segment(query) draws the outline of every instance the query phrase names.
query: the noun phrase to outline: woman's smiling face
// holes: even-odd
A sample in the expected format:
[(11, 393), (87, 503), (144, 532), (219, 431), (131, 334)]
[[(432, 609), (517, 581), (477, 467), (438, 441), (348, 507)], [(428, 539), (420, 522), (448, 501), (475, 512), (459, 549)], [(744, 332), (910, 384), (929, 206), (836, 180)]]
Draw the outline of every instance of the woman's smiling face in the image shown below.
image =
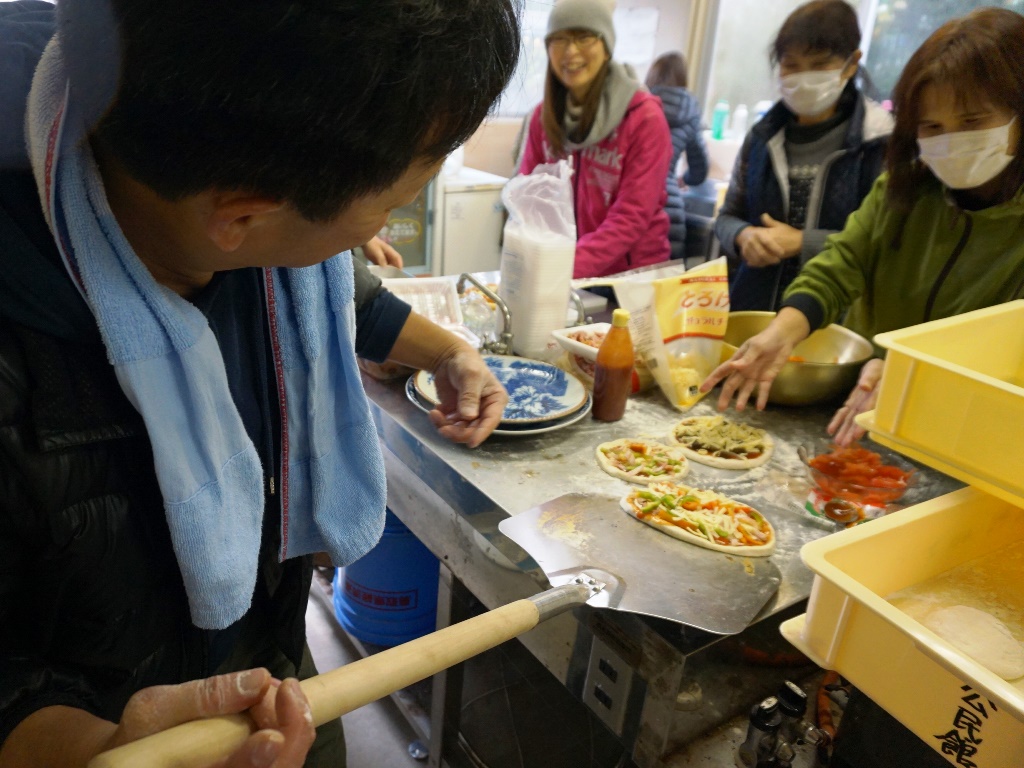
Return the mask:
[(549, 36), (546, 41), (551, 69), (555, 76), (569, 91), (577, 102), (581, 101), (603, 66), (610, 58), (602, 39), (596, 34), (588, 30), (575, 29), (556, 32)]

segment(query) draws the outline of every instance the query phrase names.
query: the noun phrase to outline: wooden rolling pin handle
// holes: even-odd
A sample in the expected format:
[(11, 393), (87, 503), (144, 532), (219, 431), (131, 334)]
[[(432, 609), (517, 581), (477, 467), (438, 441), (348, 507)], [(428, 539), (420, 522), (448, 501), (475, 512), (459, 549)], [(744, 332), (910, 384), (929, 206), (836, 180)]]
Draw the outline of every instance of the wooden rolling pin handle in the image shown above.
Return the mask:
[[(576, 583), (548, 590), (531, 598), (517, 601), (404, 644), (303, 681), (301, 685), (309, 701), (314, 722), (318, 726), (463, 661), (532, 629), (541, 620), (583, 603), (591, 596), (593, 591)], [(98, 755), (88, 764), (88, 768), (201, 768), (226, 757), (236, 750), (255, 729), (254, 724), (245, 714), (210, 718), (186, 723)]]

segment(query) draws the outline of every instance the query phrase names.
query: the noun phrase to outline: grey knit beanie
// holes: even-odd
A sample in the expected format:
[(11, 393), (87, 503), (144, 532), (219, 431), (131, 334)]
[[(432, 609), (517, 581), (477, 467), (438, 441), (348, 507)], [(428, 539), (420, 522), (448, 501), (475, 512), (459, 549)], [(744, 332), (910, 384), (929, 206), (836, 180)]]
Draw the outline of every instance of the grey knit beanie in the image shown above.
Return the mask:
[(614, 50), (616, 40), (611, 11), (606, 0), (561, 0), (554, 5), (548, 20), (547, 36), (564, 30), (577, 29), (589, 30), (599, 35), (604, 40), (610, 55)]

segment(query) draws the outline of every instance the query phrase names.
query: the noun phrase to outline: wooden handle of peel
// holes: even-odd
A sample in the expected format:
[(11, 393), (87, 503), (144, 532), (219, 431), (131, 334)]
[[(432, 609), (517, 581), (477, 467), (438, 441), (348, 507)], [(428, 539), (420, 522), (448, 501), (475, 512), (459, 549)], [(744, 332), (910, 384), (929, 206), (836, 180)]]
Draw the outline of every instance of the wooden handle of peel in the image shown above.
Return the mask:
[[(393, 648), (303, 681), (301, 685), (309, 701), (314, 721), (318, 726), (507, 641), (536, 626), (541, 616), (535, 601), (523, 599)], [(88, 763), (88, 768), (200, 768), (228, 756), (238, 748), (256, 728), (246, 715), (231, 715), (190, 722), (100, 754)]]

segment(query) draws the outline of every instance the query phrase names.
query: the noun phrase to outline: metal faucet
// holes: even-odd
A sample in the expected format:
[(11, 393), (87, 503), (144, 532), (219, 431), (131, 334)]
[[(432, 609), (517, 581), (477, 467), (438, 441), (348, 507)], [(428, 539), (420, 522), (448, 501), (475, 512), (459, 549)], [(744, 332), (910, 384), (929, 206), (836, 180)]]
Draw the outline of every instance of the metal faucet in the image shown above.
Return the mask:
[(570, 288), (571, 297), (576, 307), (577, 313), (577, 320), (575, 324), (577, 326), (591, 324), (593, 321), (592, 317), (586, 317), (586, 310), (581, 297), (576, 289)]
[(482, 340), (482, 350), (491, 353), (501, 355), (512, 355), (513, 341), (511, 313), (504, 301), (495, 293), (476, 279), (472, 274), (462, 273), (459, 278), (456, 287), (457, 293), (461, 295), (465, 289), (465, 284), (467, 280), (477, 288), (501, 310), (503, 319), (503, 329), (499, 339), (494, 341)]

